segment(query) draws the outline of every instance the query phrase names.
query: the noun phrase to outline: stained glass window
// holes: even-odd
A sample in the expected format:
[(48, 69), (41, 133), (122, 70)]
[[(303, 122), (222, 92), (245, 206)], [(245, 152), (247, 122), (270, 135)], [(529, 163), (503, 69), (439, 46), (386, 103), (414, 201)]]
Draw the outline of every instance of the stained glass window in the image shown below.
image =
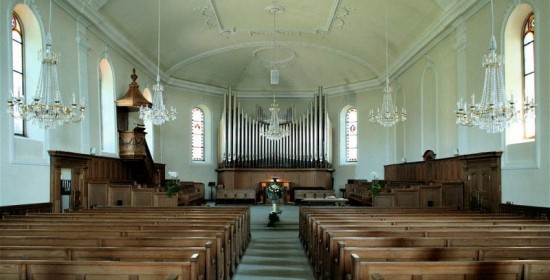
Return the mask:
[[(533, 13), (531, 13), (524, 22), (523, 31), (523, 95), (523, 99), (534, 103), (535, 97), (535, 46), (534, 48), (535, 40), (535, 18)], [(529, 118), (525, 121), (524, 132), (524, 139), (531, 139), (535, 138), (535, 118)]]
[(354, 107), (346, 112), (346, 162), (357, 162), (357, 130), (358, 130), (357, 125), (357, 111)]
[[(14, 13), (11, 20), (12, 36), (12, 70), (13, 87), (12, 91), (15, 96), (20, 97), (24, 99), (24, 53), (23, 29), (21, 25), (21, 22), (16, 14)], [(14, 134), (19, 135), (25, 135), (24, 126), (24, 119), (17, 115), (15, 115), (13, 119), (14, 129)]]
[(204, 113), (200, 108), (193, 108), (192, 111), (191, 136), (192, 135), (191, 143), (192, 149), (192, 161), (205, 161), (205, 130), (204, 126), (205, 122)]

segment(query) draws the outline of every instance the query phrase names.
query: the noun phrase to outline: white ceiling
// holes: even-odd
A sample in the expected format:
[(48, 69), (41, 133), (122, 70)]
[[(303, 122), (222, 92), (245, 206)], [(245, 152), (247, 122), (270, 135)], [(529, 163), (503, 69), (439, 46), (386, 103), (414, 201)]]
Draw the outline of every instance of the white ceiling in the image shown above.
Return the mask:
[[(384, 81), (386, 74), (386, 27), (388, 43), (388, 58), (390, 74), (396, 75), (423, 49), (439, 36), (461, 16), (480, 3), (474, 0), (252, 0), (161, 0), (160, 67), (164, 82), (183, 83), (190, 82), (224, 88), (232, 87), (241, 92), (284, 91), (290, 92), (313, 91), (319, 86), (330, 89), (361, 85), (377, 86)], [(157, 57), (158, 0), (62, 0), (85, 17), (92, 27), (103, 33), (133, 56), (147, 60), (143, 65), (153, 65), (156, 71)], [(280, 81), (278, 85), (270, 85), (270, 74), (273, 58), (278, 62)], [(274, 15), (265, 9), (274, 5), (285, 10)], [(275, 40), (277, 48), (275, 53), (273, 46)]]

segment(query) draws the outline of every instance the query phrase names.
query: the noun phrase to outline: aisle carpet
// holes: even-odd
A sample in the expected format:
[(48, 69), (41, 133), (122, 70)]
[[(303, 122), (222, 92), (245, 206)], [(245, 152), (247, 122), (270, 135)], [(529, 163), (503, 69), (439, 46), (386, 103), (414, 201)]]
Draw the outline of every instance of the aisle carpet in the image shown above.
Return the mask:
[(252, 240), (233, 278), (235, 280), (246, 280), (257, 279), (261, 280), (282, 279), (290, 279), (313, 280), (314, 276), (298, 237), (298, 217), (299, 207), (292, 205), (285, 205), (281, 206), (282, 212), (280, 216), (280, 220), (275, 227), (267, 227), (269, 213), (272, 206), (260, 205), (251, 206), (251, 230)]

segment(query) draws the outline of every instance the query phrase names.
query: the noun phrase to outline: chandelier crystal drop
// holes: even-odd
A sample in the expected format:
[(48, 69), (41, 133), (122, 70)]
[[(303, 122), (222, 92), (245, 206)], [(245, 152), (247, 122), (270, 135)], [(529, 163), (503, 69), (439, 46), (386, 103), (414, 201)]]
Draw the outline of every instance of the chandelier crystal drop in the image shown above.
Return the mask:
[(290, 129), (288, 125), (281, 125), (278, 113), (280, 109), (274, 98), (269, 110), (271, 112), (271, 116), (268, 125), (264, 125), (260, 130), (260, 136), (266, 137), (268, 140), (275, 141), (281, 140), (281, 139), (290, 135)]
[(151, 107), (144, 106), (140, 106), (139, 114), (139, 118), (145, 121), (150, 121), (154, 125), (161, 125), (168, 121), (176, 120), (177, 113), (176, 109), (170, 106), (170, 108), (166, 108), (163, 98), (163, 92), (164, 88), (160, 81), (160, 20), (161, 16), (160, 11), (160, 0), (159, 0), (158, 7), (158, 23), (157, 60), (157, 74), (156, 83), (153, 87), (153, 98)]
[(489, 133), (502, 133), (509, 123), (518, 119), (534, 116), (534, 112), (535, 104), (526, 99), (523, 105), (523, 109), (521, 112), (515, 108), (515, 102), (513, 96), (507, 101), (504, 84), (503, 65), (503, 60), (501, 55), (496, 53), (497, 44), (493, 32), (493, 23), (494, 19), (493, 8), (493, 1), (491, 1), (492, 34), (490, 44), (489, 53), (483, 57), (482, 64), (485, 69), (485, 78), (480, 102), (476, 104), (476, 99), (474, 93), (471, 97), (471, 103), (468, 105), (462, 98), (457, 102), (456, 123), (465, 126), (475, 126)]
[[(72, 102), (70, 106), (66, 106), (62, 103), (58, 79), (57, 65), (60, 55), (52, 50), (52, 44), (51, 31), (47, 32), (45, 48), (41, 52), (42, 64), (36, 93), (31, 104), (26, 104), (24, 98), (20, 93), (16, 95), (12, 95), (7, 103), (7, 113), (16, 118), (22, 118), (26, 119), (42, 128), (48, 129), (49, 128), (53, 129), (67, 123), (75, 123), (81, 121), (84, 117), (86, 107), (83, 99), (80, 100), (80, 105), (77, 105), (74, 92), (72, 98)], [(50, 25), (51, 27), (51, 0), (50, 2)]]

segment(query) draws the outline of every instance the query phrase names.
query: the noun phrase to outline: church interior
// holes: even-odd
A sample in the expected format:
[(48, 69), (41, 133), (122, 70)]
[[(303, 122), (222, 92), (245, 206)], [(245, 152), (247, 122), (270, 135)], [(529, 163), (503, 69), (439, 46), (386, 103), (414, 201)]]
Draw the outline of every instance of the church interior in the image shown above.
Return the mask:
[(6, 110), (0, 116), (0, 275), (2, 279), (203, 279), (550, 279), (550, 39), (550, 0), (268, 0), (260, 1), (188, 0), (9, 0), (0, 2), (0, 58), (0, 87)]

